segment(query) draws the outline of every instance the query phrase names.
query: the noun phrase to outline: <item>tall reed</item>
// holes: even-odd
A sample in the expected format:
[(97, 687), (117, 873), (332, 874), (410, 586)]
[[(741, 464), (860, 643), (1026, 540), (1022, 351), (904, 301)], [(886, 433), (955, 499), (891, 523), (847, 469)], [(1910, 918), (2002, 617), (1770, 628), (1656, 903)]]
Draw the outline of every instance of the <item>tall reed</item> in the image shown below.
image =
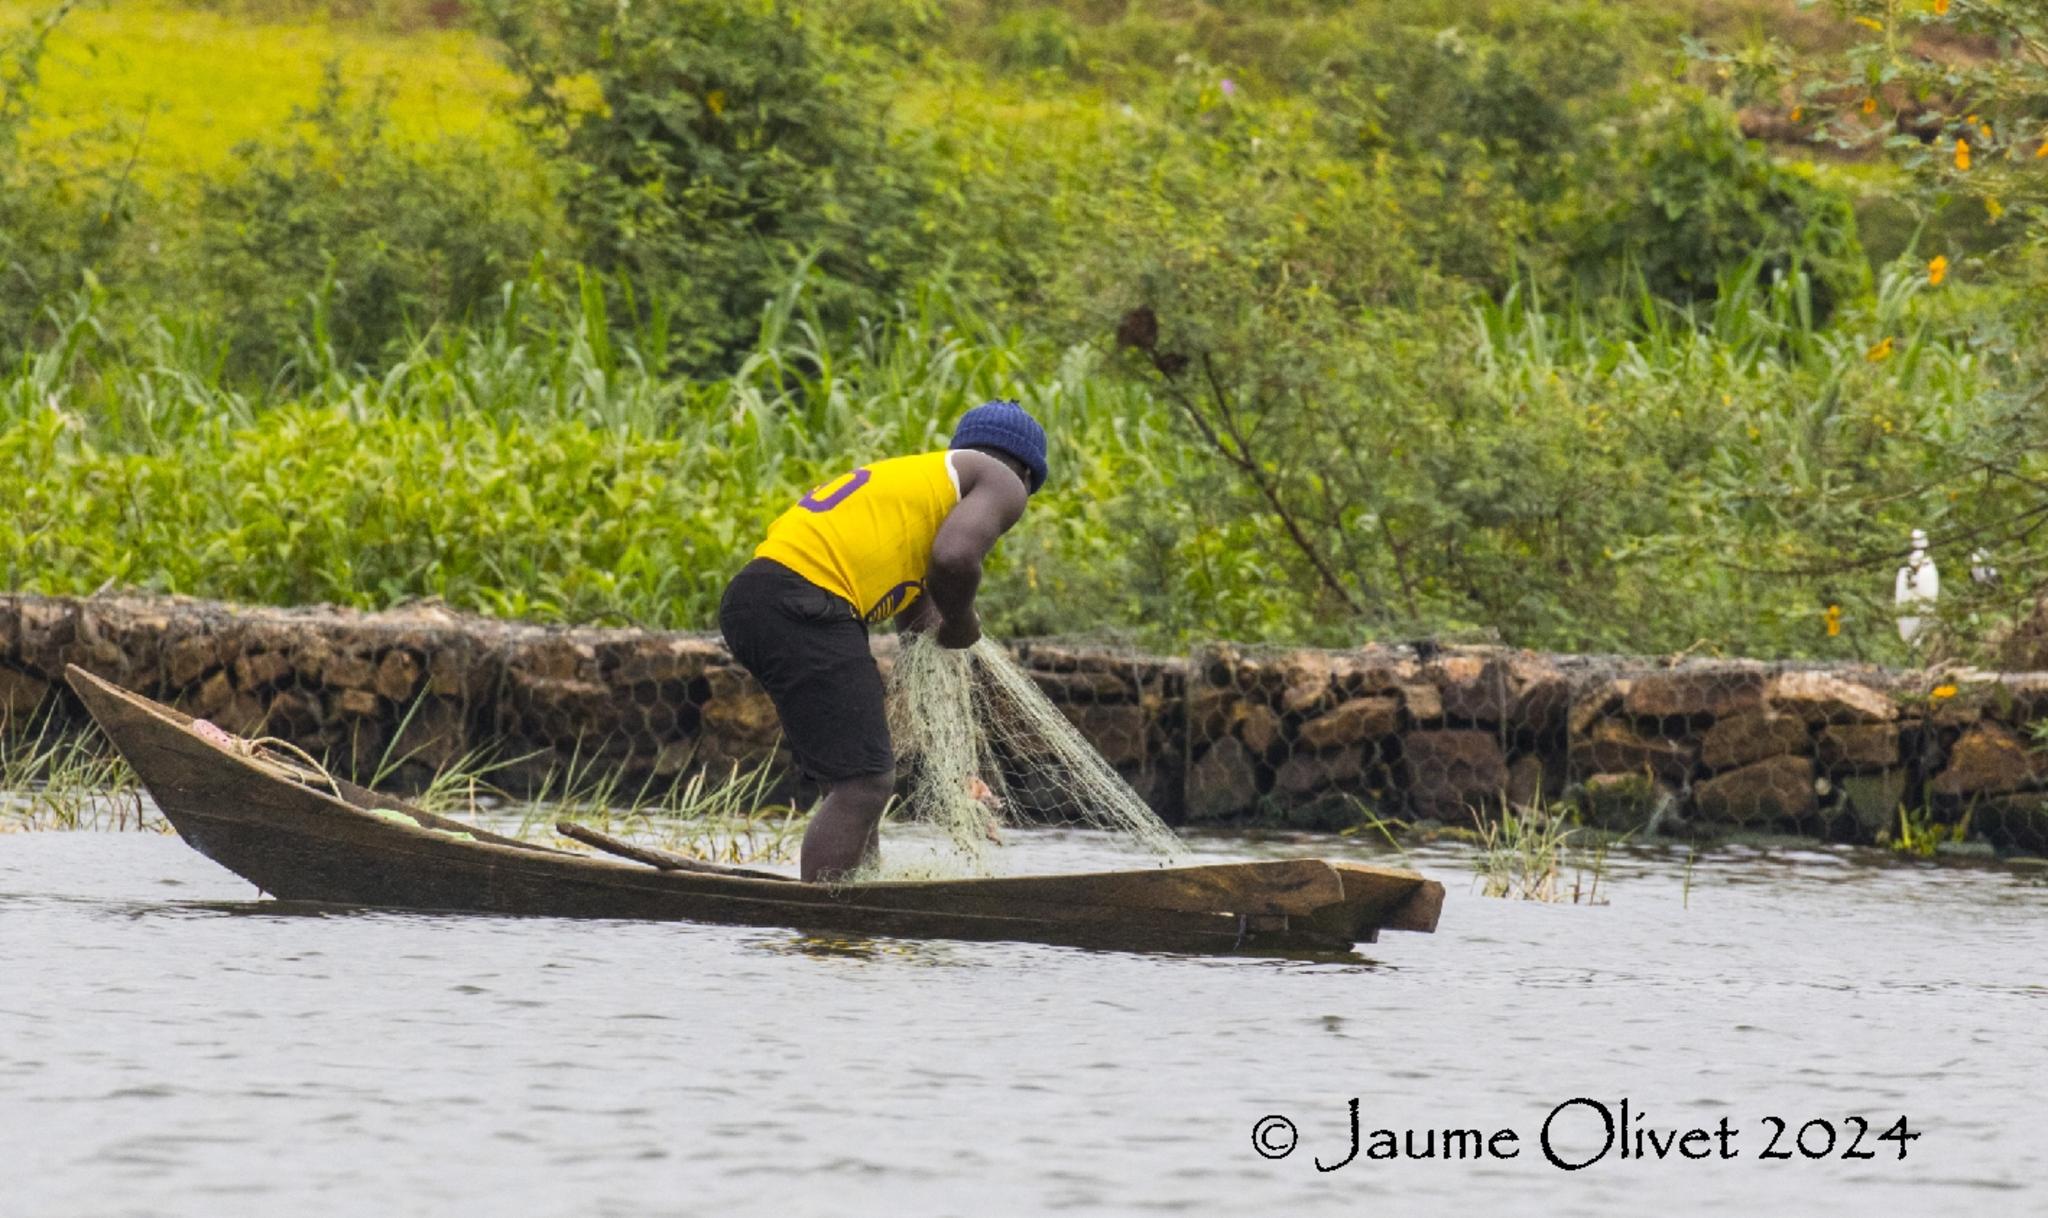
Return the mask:
[[(1199, 635), (1343, 643), (1366, 633), (1496, 632), (1517, 643), (1566, 649), (1673, 649), (1698, 642), (1760, 654), (1905, 659), (1885, 612), (1894, 543), (1914, 526), (2002, 539), (2011, 488), (1996, 478), (1968, 478), (2043, 439), (1998, 356), (1944, 322), (1915, 274), (1892, 267), (1872, 301), (1816, 329), (1799, 275), (1766, 284), (1752, 265), (1699, 308), (1544, 300), (1526, 288), (1464, 306), (1467, 327), (1427, 332), (1413, 350), (1364, 342), (1347, 357), (1392, 397), (1362, 403), (1337, 390), (1320, 410), (1360, 410), (1361, 468), (1286, 523), (1186, 431), (1171, 402), (1094, 347), (1019, 330), (934, 285), (853, 333), (827, 333), (807, 308), (801, 267), (761, 316), (756, 348), (725, 377), (695, 380), (667, 375), (668, 322), (660, 308), (613, 309), (631, 286), (537, 276), (506, 285), (491, 317), (424, 333), (378, 370), (344, 368), (310, 333), (292, 372), (266, 388), (234, 384), (201, 326), (172, 317), (113, 334), (101, 292), (71, 298), (52, 342), (0, 379), (0, 584), (32, 590), (84, 593), (108, 584), (266, 603), (385, 604), (417, 596), (514, 617), (708, 628), (726, 575), (744, 561), (764, 524), (806, 488), (856, 462), (940, 445), (961, 409), (992, 396), (1020, 397), (1049, 427), (1054, 478), (992, 565), (991, 626), (1004, 634), (1125, 632), (1166, 647)], [(1350, 615), (1330, 613), (1288, 543), (1288, 528), (1332, 531), (1367, 587), (1404, 590)], [(1414, 359), (1455, 364), (1455, 398), (1404, 389)], [(1842, 639), (1820, 630), (1827, 603), (1846, 605)], [(1864, 555), (1862, 569), (1832, 576), (1844, 553)], [(1309, 469), (1332, 455), (1291, 453)]]
[(137, 776), (97, 733), (65, 733), (52, 716), (44, 713), (25, 725), (0, 724), (0, 830), (146, 829), (160, 831), (168, 827), (145, 801)]

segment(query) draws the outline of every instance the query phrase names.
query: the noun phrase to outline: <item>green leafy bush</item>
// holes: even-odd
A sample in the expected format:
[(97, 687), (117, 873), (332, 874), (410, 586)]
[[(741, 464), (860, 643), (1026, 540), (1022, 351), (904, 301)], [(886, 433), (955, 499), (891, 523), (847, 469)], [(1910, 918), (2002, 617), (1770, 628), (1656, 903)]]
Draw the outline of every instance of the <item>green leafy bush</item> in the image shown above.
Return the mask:
[(1016, 70), (1052, 69), (1065, 70), (1079, 66), (1082, 58), (1082, 41), (1078, 23), (1067, 13), (1055, 7), (1031, 7), (1017, 10), (999, 19), (991, 32), (996, 63), (1005, 68)]
[(1638, 269), (1649, 290), (1664, 300), (1685, 303), (1712, 300), (1725, 276), (1755, 260), (1768, 278), (1786, 278), (1797, 268), (1809, 278), (1815, 319), (1824, 323), (1839, 306), (1868, 290), (1869, 270), (1858, 240), (1853, 207), (1847, 197), (1818, 185), (1811, 173), (1777, 162), (1761, 144), (1742, 138), (1726, 106), (1703, 99), (1680, 97), (1628, 131), (1606, 188), (1616, 202), (1594, 214), (1579, 259), (1607, 276), (1621, 262)]
[(132, 216), (132, 198), (125, 175), (100, 168), (66, 168), (46, 158), (23, 155), (23, 136), (37, 113), (34, 96), (48, 40), (69, 7), (67, 3), (16, 31), (0, 31), (0, 362), (9, 362), (55, 335), (49, 312), (80, 286), (89, 273), (108, 279), (117, 274), (118, 251)]
[(2039, 171), (2048, 138), (2048, 7), (2035, 3), (1897, 3), (1886, 0), (1831, 0), (1820, 7), (1834, 22), (1835, 37), (1815, 46), (1768, 27), (1740, 47), (1703, 48), (1705, 58), (1731, 80), (1738, 101), (1781, 114), (1794, 110), (1810, 138), (1842, 155), (1870, 157), (1904, 172), (1887, 183), (1890, 198), (1922, 212), (1939, 244), (1984, 250), (2040, 244), (2048, 210), (2048, 176)]
[[(1861, 647), (1894, 654), (1883, 609), (1892, 548), (1914, 519), (1986, 536), (2007, 490), (1901, 495), (1891, 488), (1953, 478), (1989, 459), (1981, 446), (2032, 448), (2043, 440), (1984, 390), (1968, 339), (1934, 337), (1911, 276), (1894, 273), (1877, 305), (1830, 324), (1821, 317), (1814, 266), (1724, 238), (1704, 259), (1734, 259), (1686, 305), (1659, 304), (1645, 277), (1600, 305), (1553, 308), (1526, 287), (1498, 301), (1404, 259), (1405, 215), (1397, 176), (1373, 177), (1352, 161), (1318, 162), (1279, 109), (1197, 102), (1186, 121), (1203, 173), (1199, 213), (1164, 175), (1148, 199), (1124, 201), (1111, 238), (1065, 291), (1101, 302), (1101, 321), (1182, 424), (1182, 440), (1212, 457), (1204, 490), (1257, 537), (1268, 578), (1284, 580), (1315, 618), (1378, 633), (1492, 631), (1515, 643), (1577, 649), (1663, 650), (1713, 639), (1768, 653), (1828, 651), (1820, 614), (1829, 603), (1852, 607)], [(1826, 555), (1847, 551), (1876, 575), (1852, 579)]]
[(330, 66), (317, 103), (277, 140), (240, 146), (231, 172), (205, 184), (200, 206), (195, 293), (211, 299), (235, 371), (251, 380), (268, 379), (293, 366), (303, 380), (307, 338), (340, 367), (381, 367), (409, 335), (469, 318), (546, 249), (549, 228), (543, 194), (489, 151), (456, 144), (422, 153), (397, 147), (386, 137), (382, 93), (355, 102), (347, 95), (338, 68)]
[[(677, 322), (677, 357), (689, 367), (715, 368), (750, 345), (761, 313), (797, 265), (814, 268), (813, 299), (827, 325), (843, 326), (884, 311), (886, 299), (927, 251), (900, 220), (915, 211), (921, 187), (915, 165), (890, 139), (880, 94), (856, 47), (834, 33), (822, 10), (781, 0), (690, 0), (625, 6), (609, 0), (546, 0), (493, 6), (493, 24), (526, 84), (529, 129), (565, 167), (564, 197), (585, 261), (604, 272), (624, 274), (644, 291), (643, 306), (660, 300)], [(595, 82), (597, 99), (577, 95), (581, 81)]]

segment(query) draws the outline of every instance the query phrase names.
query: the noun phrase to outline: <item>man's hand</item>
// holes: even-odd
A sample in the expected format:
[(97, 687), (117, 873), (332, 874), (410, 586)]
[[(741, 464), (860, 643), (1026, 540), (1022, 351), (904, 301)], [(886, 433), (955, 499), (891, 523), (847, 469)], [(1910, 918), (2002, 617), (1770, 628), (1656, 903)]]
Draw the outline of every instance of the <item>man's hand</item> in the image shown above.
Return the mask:
[(981, 629), (977, 611), (970, 607), (964, 615), (944, 618), (933, 635), (940, 646), (950, 649), (965, 649), (973, 646), (981, 637)]

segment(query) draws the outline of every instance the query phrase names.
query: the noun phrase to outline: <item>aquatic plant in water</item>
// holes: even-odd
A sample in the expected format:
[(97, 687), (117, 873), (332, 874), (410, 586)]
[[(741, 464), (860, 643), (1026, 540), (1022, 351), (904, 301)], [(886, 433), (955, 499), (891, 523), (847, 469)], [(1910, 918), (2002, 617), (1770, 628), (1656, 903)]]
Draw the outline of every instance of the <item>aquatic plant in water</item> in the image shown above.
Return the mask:
[(1926, 858), (1932, 858), (1943, 843), (1960, 843), (1968, 840), (1971, 821), (1971, 810), (1967, 810), (1959, 821), (1952, 825), (1941, 823), (1932, 809), (1924, 805), (1916, 809), (1901, 803), (1898, 808), (1898, 825), (1896, 833), (1879, 835), (1880, 844), (1888, 843), (1893, 850)]
[(766, 800), (778, 771), (768, 761), (744, 770), (736, 762), (722, 779), (702, 770), (687, 778), (647, 775), (633, 785), (628, 770), (575, 754), (562, 766), (550, 767), (524, 796), (512, 796), (485, 779), (485, 775), (527, 759), (490, 761), (475, 753), (435, 776), (421, 805), (440, 814), (474, 819), (488, 813), (517, 819), (513, 837), (554, 839), (557, 821), (573, 820), (602, 831), (717, 863), (780, 862), (793, 858), (805, 815), (800, 809)]
[[(492, 747), (472, 749), (434, 772), (425, 787), (408, 802), (436, 815), (476, 819), (479, 815), (504, 811), (518, 818), (514, 837), (553, 837), (555, 823), (567, 819), (709, 861), (733, 863), (786, 861), (793, 856), (803, 815), (793, 806), (766, 801), (777, 771), (766, 761), (744, 771), (735, 763), (724, 778), (714, 781), (707, 770), (663, 783), (651, 773), (630, 787), (625, 767), (601, 768), (598, 758), (575, 752), (564, 766), (550, 767), (525, 797), (511, 796), (489, 776), (532, 759), (533, 754), (500, 757)], [(398, 752), (397, 747), (419, 706), (408, 711), (376, 767), (370, 786), (378, 788), (416, 755)]]
[(1539, 804), (1518, 809), (1504, 803), (1498, 818), (1476, 817), (1480, 849), (1472, 862), (1485, 896), (1556, 903), (1605, 904), (1598, 888), (1605, 868), (1607, 841), (1586, 848), (1577, 839), (1585, 832), (1568, 809)]
[(139, 781), (123, 759), (109, 749), (96, 731), (88, 734), (65, 733), (47, 712), (17, 730), (0, 730), (0, 831), (18, 830), (137, 829), (163, 831), (168, 827), (144, 801)]

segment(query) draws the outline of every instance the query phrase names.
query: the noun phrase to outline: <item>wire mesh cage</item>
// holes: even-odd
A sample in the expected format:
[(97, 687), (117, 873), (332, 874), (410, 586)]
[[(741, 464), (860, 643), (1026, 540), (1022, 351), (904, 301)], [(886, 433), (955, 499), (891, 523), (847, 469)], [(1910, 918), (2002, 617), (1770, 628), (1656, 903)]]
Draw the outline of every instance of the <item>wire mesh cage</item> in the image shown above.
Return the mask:
[[(1765, 831), (1860, 842), (1927, 832), (2019, 850), (2048, 850), (2048, 676), (1729, 660), (1546, 655), (1496, 646), (1374, 645), (1344, 651), (1205, 644), (1178, 658), (1086, 641), (1028, 640), (1008, 649), (1012, 663), (1125, 783), (1169, 823), (1345, 829), (1380, 821), (1470, 827), (1514, 809), (1568, 808), (1586, 822), (1621, 831), (1689, 836)], [(81, 714), (61, 690), (64, 664), (77, 664), (241, 734), (280, 736), (354, 779), (417, 788), (448, 767), (488, 758), (496, 785), (523, 792), (583, 771), (642, 786), (770, 767), (764, 798), (804, 801), (816, 793), (793, 775), (772, 703), (714, 637), (632, 630), (551, 628), (457, 616), (432, 606), (375, 614), (327, 610), (254, 610), (168, 599), (0, 597), (0, 723)], [(1087, 823), (1078, 785), (1057, 777), (1024, 739), (997, 743), (988, 761), (1017, 821)], [(875, 654), (886, 671), (897, 661), (897, 641), (878, 636)]]

